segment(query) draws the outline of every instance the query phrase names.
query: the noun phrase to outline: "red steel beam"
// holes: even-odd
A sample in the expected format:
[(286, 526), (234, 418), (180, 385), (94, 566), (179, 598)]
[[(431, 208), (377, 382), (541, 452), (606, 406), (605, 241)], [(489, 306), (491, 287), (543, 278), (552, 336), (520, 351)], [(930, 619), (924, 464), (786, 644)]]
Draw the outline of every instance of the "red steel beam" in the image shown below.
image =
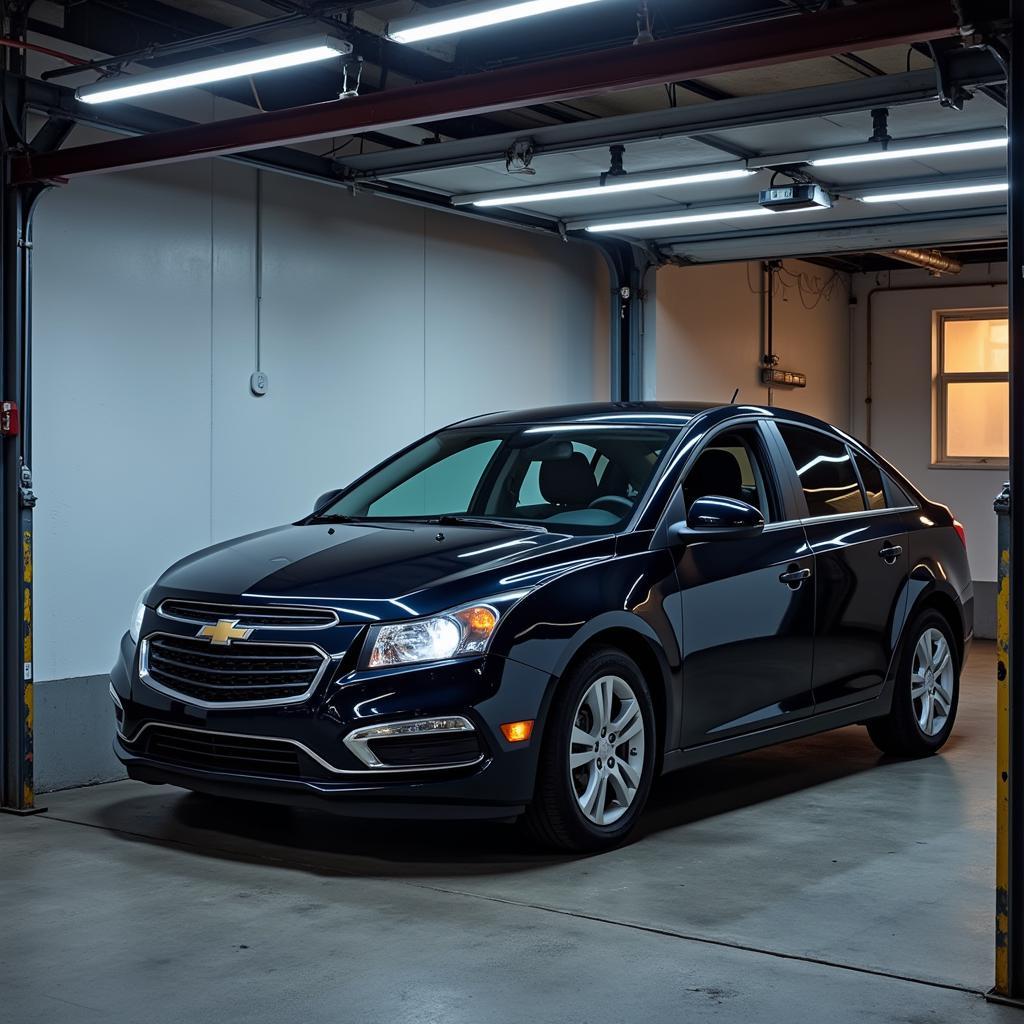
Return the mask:
[(142, 136), (17, 157), (12, 161), (12, 182), (19, 184), (202, 158), (467, 115), (480, 114), (713, 75), (719, 73), (870, 48), (932, 40), (957, 34), (958, 21), (952, 0), (869, 0), (858, 5), (755, 24), (675, 37), (647, 44), (587, 53), (422, 84), (356, 98), (319, 103)]

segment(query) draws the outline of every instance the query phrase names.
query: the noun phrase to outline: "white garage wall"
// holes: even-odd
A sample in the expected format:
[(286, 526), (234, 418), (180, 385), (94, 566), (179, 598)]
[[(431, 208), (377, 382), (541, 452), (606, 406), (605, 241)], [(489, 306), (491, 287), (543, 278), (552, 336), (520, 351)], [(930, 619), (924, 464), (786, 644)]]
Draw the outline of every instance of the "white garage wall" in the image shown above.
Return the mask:
[(854, 385), (854, 429), (858, 436), (866, 435), (866, 349), (868, 302), (872, 291), (872, 363), (871, 444), (899, 467), (930, 497), (948, 505), (966, 526), (970, 562), (978, 596), (976, 612), (980, 635), (992, 635), (996, 570), (996, 520), (991, 506), (1007, 475), (1007, 470), (930, 469), (932, 445), (933, 317), (935, 310), (1006, 306), (1007, 297), (1005, 264), (968, 266), (959, 276), (934, 279), (921, 269), (854, 276), (854, 292), (856, 299)]
[[(39, 502), (36, 518), (36, 679), (99, 682), (111, 663), (137, 593), (175, 559), (211, 542), (300, 517), (316, 497), (433, 427), (489, 410), (607, 398), (607, 327), (600, 314), (608, 292), (603, 264), (591, 249), (274, 175), (263, 175), (264, 288), (262, 310), (262, 368), (270, 375), (270, 394), (258, 400), (248, 394), (255, 353), (255, 171), (220, 161), (79, 180), (44, 197), (35, 221), (34, 336), (34, 473)], [(42, 716), (60, 716), (71, 701), (41, 687)]]
[[(656, 392), (658, 399), (728, 402), (736, 388), (740, 388), (739, 402), (767, 403), (769, 390), (760, 383), (761, 350), (760, 265), (756, 263), (734, 263), (704, 266), (672, 267), (659, 270), (656, 305)], [(825, 295), (813, 294), (833, 277), (829, 270), (797, 261), (785, 261), (775, 302), (774, 348), (782, 368), (806, 373), (809, 385), (804, 389), (775, 388), (772, 400), (775, 405), (802, 411), (844, 427), (850, 423), (850, 340), (849, 281), (840, 274)], [(802, 274), (803, 293), (796, 282)]]

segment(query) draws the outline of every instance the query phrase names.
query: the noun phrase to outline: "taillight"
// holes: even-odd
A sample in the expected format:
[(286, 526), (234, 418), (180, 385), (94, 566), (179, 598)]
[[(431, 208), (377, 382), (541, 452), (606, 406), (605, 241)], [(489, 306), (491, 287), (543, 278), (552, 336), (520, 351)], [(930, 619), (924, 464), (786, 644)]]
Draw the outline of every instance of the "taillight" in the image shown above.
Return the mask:
[(967, 548), (966, 534), (964, 525), (954, 518), (953, 527), (965, 548)]

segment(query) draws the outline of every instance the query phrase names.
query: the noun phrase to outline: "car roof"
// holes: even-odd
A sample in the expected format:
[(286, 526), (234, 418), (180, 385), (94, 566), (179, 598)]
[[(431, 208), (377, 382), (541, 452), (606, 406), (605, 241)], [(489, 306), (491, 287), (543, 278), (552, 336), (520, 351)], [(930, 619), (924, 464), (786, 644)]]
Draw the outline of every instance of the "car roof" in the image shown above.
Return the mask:
[(842, 430), (827, 422), (797, 411), (775, 407), (758, 405), (673, 401), (631, 401), (627, 402), (600, 402), (573, 404), (497, 412), (473, 417), (451, 424), (453, 426), (529, 425), (550, 423), (585, 425), (599, 423), (616, 423), (627, 425), (664, 426), (682, 428), (700, 414), (712, 414), (709, 418), (714, 422), (744, 414), (789, 420), (837, 433), (846, 436)]
[(466, 419), (451, 426), (519, 424), (568, 423), (584, 425), (601, 422), (616, 422), (624, 424), (663, 425), (681, 427), (688, 423), (696, 414), (717, 408), (716, 403), (643, 401), (639, 402), (595, 402), (496, 412)]

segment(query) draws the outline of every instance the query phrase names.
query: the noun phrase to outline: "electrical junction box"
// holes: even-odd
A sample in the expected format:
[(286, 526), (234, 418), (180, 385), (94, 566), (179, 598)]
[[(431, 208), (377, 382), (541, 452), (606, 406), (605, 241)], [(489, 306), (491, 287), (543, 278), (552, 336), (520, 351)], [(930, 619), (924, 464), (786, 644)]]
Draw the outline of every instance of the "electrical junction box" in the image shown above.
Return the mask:
[(812, 209), (828, 209), (832, 207), (832, 198), (820, 185), (795, 183), (785, 186), (760, 190), (759, 205), (766, 209), (777, 211)]

